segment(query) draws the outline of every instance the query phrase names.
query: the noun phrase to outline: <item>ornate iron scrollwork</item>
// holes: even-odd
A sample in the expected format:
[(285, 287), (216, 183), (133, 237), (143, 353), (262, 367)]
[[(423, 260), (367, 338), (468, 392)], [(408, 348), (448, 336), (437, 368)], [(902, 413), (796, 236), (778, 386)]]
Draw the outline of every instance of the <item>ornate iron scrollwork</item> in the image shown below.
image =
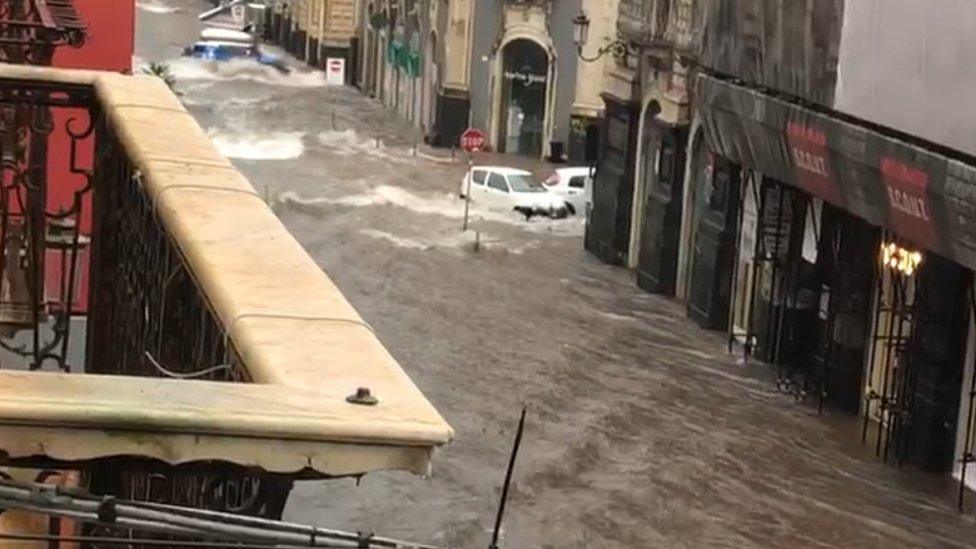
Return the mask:
[[(91, 116), (86, 117), (87, 127), (77, 128), (80, 118), (76, 117), (59, 126), (55, 114), (66, 108), (92, 110), (92, 93), (82, 88), (58, 88), (48, 84), (0, 81), (0, 259), (0, 346), (9, 353), (23, 358), (30, 369), (39, 369), (48, 364), (61, 371), (71, 370), (68, 358), (72, 316), (77, 312), (75, 306), (81, 256), (88, 244), (88, 236), (81, 231), (80, 225), (87, 212), (86, 206), (91, 187), (91, 167), (83, 166), (78, 157), (79, 144), (89, 138), (93, 131)], [(62, 177), (69, 174), (82, 177), (83, 184), (73, 191), (68, 204), (56, 204), (52, 198), (52, 179), (60, 180), (61, 190), (70, 184)], [(52, 160), (52, 140), (55, 136), (68, 144), (70, 155), (67, 172), (50, 171)], [(46, 278), (57, 274), (57, 281)], [(66, 151), (56, 148), (55, 153)]]

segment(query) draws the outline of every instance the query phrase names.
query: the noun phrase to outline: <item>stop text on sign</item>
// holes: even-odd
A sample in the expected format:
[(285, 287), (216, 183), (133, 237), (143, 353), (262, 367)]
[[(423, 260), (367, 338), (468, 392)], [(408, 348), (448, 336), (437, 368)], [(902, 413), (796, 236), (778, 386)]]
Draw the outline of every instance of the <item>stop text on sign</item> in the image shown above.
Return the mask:
[(460, 135), (460, 145), (462, 149), (468, 152), (473, 152), (482, 150), (485, 145), (485, 134), (476, 128), (469, 128)]

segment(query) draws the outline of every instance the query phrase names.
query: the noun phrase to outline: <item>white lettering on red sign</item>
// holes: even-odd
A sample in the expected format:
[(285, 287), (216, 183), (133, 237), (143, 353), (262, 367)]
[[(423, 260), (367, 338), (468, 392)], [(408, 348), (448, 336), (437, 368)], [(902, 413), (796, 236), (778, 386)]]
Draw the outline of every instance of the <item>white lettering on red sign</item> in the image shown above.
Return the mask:
[(795, 163), (799, 168), (828, 179), (830, 176), (827, 166), (826, 159), (821, 156), (810, 153), (797, 147), (793, 147), (792, 151)]
[(469, 128), (463, 132), (459, 139), (459, 143), (462, 149), (470, 152), (475, 151), (479, 151), (485, 147), (485, 136), (481, 131), (474, 128)]
[(887, 193), (891, 222), (896, 230), (917, 243), (927, 246), (934, 246), (939, 242), (934, 223), (927, 189), (930, 176), (925, 171), (893, 158), (886, 157), (881, 159), (879, 167)]
[(892, 207), (906, 214), (927, 222), (930, 221), (930, 218), (926, 201), (922, 198), (899, 189), (888, 187), (888, 191), (889, 201)]
[(817, 196), (835, 204), (844, 204), (844, 198), (831, 173), (829, 157), (828, 140), (825, 132), (805, 125), (795, 121), (787, 121), (786, 135), (796, 174), (797, 180), (800, 186)]

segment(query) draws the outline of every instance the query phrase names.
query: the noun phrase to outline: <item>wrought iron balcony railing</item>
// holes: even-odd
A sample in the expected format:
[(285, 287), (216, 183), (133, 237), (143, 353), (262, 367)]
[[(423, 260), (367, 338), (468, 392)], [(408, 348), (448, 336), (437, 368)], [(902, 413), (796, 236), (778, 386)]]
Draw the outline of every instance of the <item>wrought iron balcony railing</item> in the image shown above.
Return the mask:
[(658, 46), (662, 44), (668, 21), (669, 0), (620, 0), (618, 8), (618, 31), (624, 40), (640, 46)]
[[(293, 479), (357, 475), (389, 468), (427, 474), (434, 448), (449, 441), (453, 431), (410, 380), (331, 281), (295, 241), (250, 184), (216, 149), (162, 81), (149, 77), (0, 64), (0, 251), (0, 281), (0, 341), (24, 358), (29, 371), (14, 371), (0, 364), (0, 466), (45, 470), (80, 469), (83, 483), (96, 493), (267, 516), (279, 514)], [(71, 328), (87, 309), (87, 333), (83, 338)], [(70, 349), (84, 343), (84, 364), (73, 363)], [(79, 305), (79, 292), (88, 287), (88, 303)]]
[(85, 39), (86, 25), (77, 12), (72, 0), (0, 0), (0, 61), (4, 62), (46, 65), (50, 63), (55, 47), (63, 45), (81, 46)]
[(665, 38), (675, 51), (684, 55), (696, 57), (700, 49), (703, 32), (703, 6), (699, 0), (670, 0), (667, 29), (665, 33)]

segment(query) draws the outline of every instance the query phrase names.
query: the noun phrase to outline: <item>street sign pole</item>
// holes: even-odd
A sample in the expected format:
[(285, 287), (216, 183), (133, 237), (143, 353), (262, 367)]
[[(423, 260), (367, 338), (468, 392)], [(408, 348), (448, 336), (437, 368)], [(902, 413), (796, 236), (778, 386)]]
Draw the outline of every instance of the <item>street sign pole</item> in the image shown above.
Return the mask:
[(465, 202), (462, 232), (467, 231), (471, 196), (471, 188), (473, 176), (473, 162), (471, 152), (466, 152), (467, 160), (467, 177), (465, 195)]
[(465, 204), (462, 231), (468, 231), (468, 226), (471, 196), (471, 188), (473, 176), (473, 152), (482, 150), (485, 145), (485, 136), (483, 132), (475, 128), (469, 128), (460, 135), (460, 147), (466, 152), (467, 160), (467, 169), (465, 195)]

